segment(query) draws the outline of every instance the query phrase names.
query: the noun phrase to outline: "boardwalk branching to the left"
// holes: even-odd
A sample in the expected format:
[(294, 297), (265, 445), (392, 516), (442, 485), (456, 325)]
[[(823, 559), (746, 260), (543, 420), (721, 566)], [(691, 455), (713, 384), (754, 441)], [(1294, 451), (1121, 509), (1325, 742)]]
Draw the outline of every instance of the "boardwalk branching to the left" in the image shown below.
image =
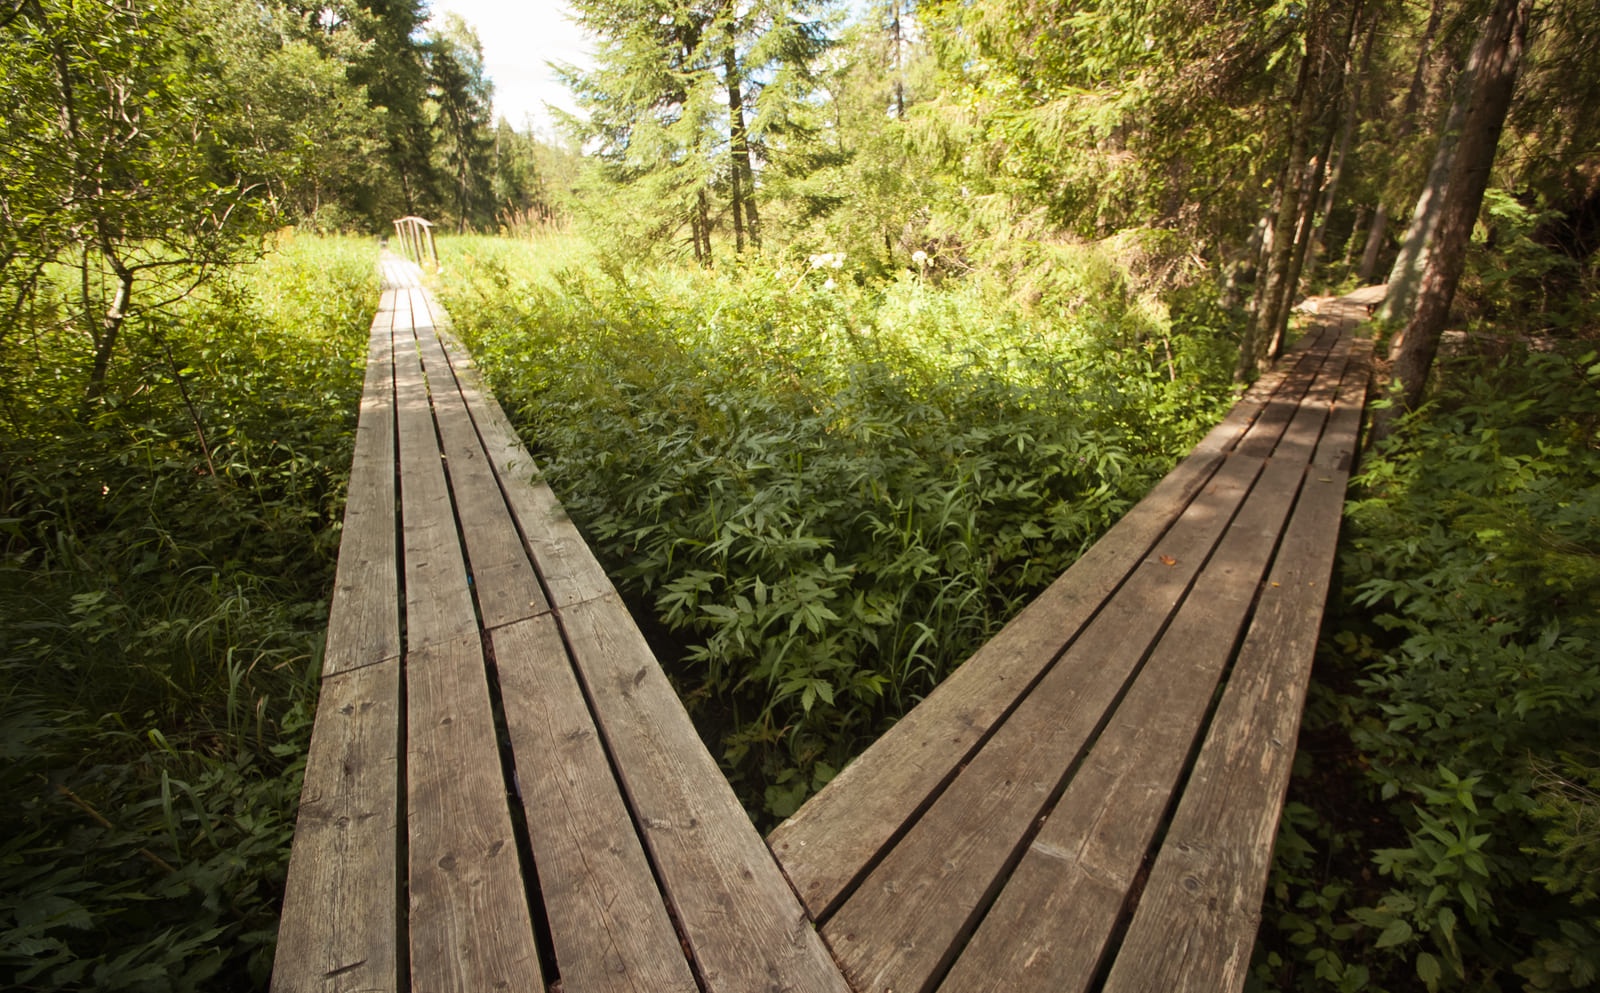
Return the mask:
[(273, 990), (543, 990), (559, 978), (566, 990), (692, 991), (782, 988), (845, 991), (838, 971), (608, 580), (546, 486), (534, 479), (534, 466), (409, 263), (387, 258), (383, 300), (374, 324), (319, 705), (292, 859)]

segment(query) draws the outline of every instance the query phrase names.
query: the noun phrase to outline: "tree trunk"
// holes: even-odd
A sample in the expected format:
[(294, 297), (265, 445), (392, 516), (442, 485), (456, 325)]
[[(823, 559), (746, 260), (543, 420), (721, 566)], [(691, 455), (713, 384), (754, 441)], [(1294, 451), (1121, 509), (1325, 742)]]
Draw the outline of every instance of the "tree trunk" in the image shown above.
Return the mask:
[(1289, 171), (1289, 163), (1285, 162), (1277, 177), (1272, 198), (1259, 220), (1251, 239), (1253, 272), (1251, 298), (1247, 308), (1247, 322), (1234, 375), (1234, 382), (1243, 382), (1255, 365), (1256, 342), (1259, 338), (1267, 296), (1268, 271), (1274, 251), (1276, 236), (1276, 218), (1280, 210)]
[(742, 115), (741, 89), (738, 80), (735, 50), (730, 42), (724, 53), (724, 65), (728, 95), (730, 130), (730, 178), (731, 204), (735, 237), (735, 252), (742, 255), (745, 249), (745, 239), (743, 209), (742, 173), (740, 167), (738, 149), (738, 126), (736, 122)]
[(1326, 158), (1332, 142), (1331, 130), (1320, 154), (1309, 167), (1310, 175), (1304, 182), (1301, 197), (1301, 215), (1295, 229), (1296, 236), (1290, 250), (1287, 269), (1284, 273), (1278, 309), (1266, 352), (1267, 359), (1275, 360), (1281, 355), (1287, 330), (1288, 318), (1301, 281), (1301, 274), (1311, 247), (1312, 214), (1316, 205), (1315, 192), (1322, 182), (1326, 169)]
[(743, 109), (742, 84), (735, 48), (731, 41), (724, 50), (724, 66), (728, 92), (733, 206), (736, 235), (736, 252), (744, 252), (744, 234), (747, 227), (751, 247), (758, 252), (761, 247), (758, 214), (754, 199), (755, 187)]
[(701, 220), (698, 205), (690, 213), (691, 240), (695, 261), (703, 267), (705, 263), (700, 234), (700, 228)]
[(701, 240), (697, 245), (697, 254), (705, 268), (712, 268), (713, 262), (710, 233), (711, 227), (707, 192), (703, 186), (698, 189), (698, 235)]
[[(1320, 152), (1301, 173), (1301, 184), (1296, 197), (1293, 234), (1284, 247), (1281, 272), (1275, 264), (1276, 285), (1269, 290), (1270, 322), (1264, 325), (1267, 358), (1276, 359), (1281, 353), (1289, 315), (1299, 284), (1309, 245), (1316, 195), (1322, 183), (1334, 134), (1334, 125), (1340, 105), (1339, 96), (1343, 88), (1343, 70), (1353, 38), (1354, 20), (1359, 15), (1360, 5), (1356, 4), (1350, 12), (1351, 21), (1335, 40), (1340, 47), (1331, 51), (1326, 46), (1332, 25), (1324, 21), (1308, 41), (1307, 61), (1316, 60), (1311, 83), (1306, 90), (1302, 156), (1313, 137), (1320, 139)], [(1280, 234), (1288, 233), (1280, 226)]]
[(1514, 91), (1534, 0), (1499, 0), (1486, 21), (1463, 76), (1472, 79), (1466, 115), (1456, 143), (1446, 201), (1440, 207), (1434, 247), (1422, 278), (1414, 312), (1402, 331), (1392, 341), (1389, 352), (1392, 373), (1400, 388), (1399, 405), (1378, 412), (1373, 436), (1384, 437), (1400, 412), (1418, 407), (1462, 272), (1470, 239), (1494, 163), (1499, 139)]
[(893, 0), (891, 34), (893, 49), (893, 60), (895, 72), (895, 116), (897, 120), (903, 120), (905, 115), (904, 71), (903, 50), (904, 39), (901, 18), (901, 0)]
[(1344, 253), (1340, 263), (1347, 273), (1351, 270), (1352, 263), (1356, 260), (1356, 248), (1361, 231), (1369, 226), (1372, 215), (1372, 208), (1362, 204), (1356, 210), (1351, 232), (1345, 240)]
[(1334, 208), (1338, 189), (1360, 117), (1360, 93), (1362, 85), (1370, 74), (1375, 41), (1380, 20), (1375, 16), (1367, 30), (1359, 65), (1347, 64), (1344, 76), (1347, 87), (1345, 98), (1347, 102), (1346, 112), (1340, 135), (1338, 150), (1325, 184), (1307, 259), (1305, 265), (1303, 279), (1309, 282), (1318, 260), (1325, 249), (1324, 243), (1327, 222)]
[(1363, 254), (1357, 274), (1358, 280), (1364, 284), (1371, 278), (1376, 268), (1378, 257), (1382, 247), (1388, 219), (1386, 206), (1380, 202), (1375, 209)]
[(1292, 125), (1289, 151), (1277, 190), (1278, 208), (1267, 236), (1271, 246), (1265, 271), (1258, 273), (1258, 302), (1247, 329), (1235, 375), (1235, 380), (1241, 380), (1255, 367), (1276, 323), (1283, 282), (1294, 240), (1292, 226), (1297, 215), (1310, 127), (1314, 112), (1308, 89), (1314, 55), (1309, 51), (1302, 61), (1292, 103)]
[(1484, 47), (1486, 36), (1481, 35), (1457, 81), (1456, 95), (1440, 133), (1440, 142), (1397, 258), (1387, 280), (1388, 290), (1383, 304), (1377, 315), (1380, 320), (1396, 322), (1409, 319), (1416, 305), (1422, 277), (1434, 249), (1437, 229), (1447, 201), (1455, 198), (1446, 186), (1454, 172), (1454, 160), (1476, 86), (1475, 75), (1485, 56)]
[(111, 357), (125, 321), (133, 287), (134, 273), (112, 257), (112, 262), (117, 278), (117, 285), (112, 302), (102, 320), (97, 338), (93, 362), (85, 396), (86, 400), (94, 401), (103, 394)]

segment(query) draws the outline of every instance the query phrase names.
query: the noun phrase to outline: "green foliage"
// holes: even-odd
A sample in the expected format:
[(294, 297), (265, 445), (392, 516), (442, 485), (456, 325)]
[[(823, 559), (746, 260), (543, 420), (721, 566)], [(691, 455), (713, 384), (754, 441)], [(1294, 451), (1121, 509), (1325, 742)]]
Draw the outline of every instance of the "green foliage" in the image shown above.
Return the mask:
[(100, 403), (86, 414), (79, 401), (84, 361), (66, 333), (43, 328), (3, 349), (10, 374), (0, 386), (0, 788), (9, 801), (0, 815), (0, 987), (121, 991), (263, 988), (269, 971), (295, 803), (311, 715), (368, 325), (376, 297), (370, 248), (361, 244), (303, 242), (192, 296), (134, 349)]
[(1489, 237), (1472, 243), (1458, 300), (1471, 315), (1503, 328), (1510, 325), (1532, 332), (1566, 331), (1591, 325), (1598, 315), (1592, 294), (1584, 283), (1593, 281), (1593, 262), (1586, 267), (1569, 254), (1539, 239), (1548, 236), (1548, 227), (1563, 220), (1559, 211), (1536, 208), (1534, 196), (1519, 197), (1504, 189), (1492, 188), (1486, 191), (1481, 221)]
[[(1320, 734), (1345, 741), (1321, 767), (1304, 770), (1308, 788), (1327, 791), (1321, 805), (1324, 861), (1302, 856), (1309, 815), (1285, 820), (1268, 911), (1267, 958), (1259, 975), (1281, 988), (1444, 989), (1490, 990), (1521, 981), (1527, 990), (1593, 988), (1600, 963), (1594, 755), (1600, 744), (1600, 542), (1600, 447), (1600, 367), (1594, 356), (1528, 353), (1489, 368), (1457, 367), (1442, 394), (1403, 426), (1357, 480), (1362, 496), (1348, 507), (1349, 540), (1342, 559), (1345, 615), (1323, 650), (1333, 684), (1348, 688), (1322, 696)], [(1363, 789), (1370, 804), (1359, 817), (1331, 809), (1344, 785)], [(1319, 908), (1321, 925), (1307, 924), (1312, 905)]]
[(830, 44), (824, 0), (762, 0), (741, 4), (703, 4), (679, 0), (575, 0), (573, 19), (597, 38), (594, 70), (564, 67), (561, 75), (583, 109), (584, 117), (565, 116), (567, 131), (591, 152), (590, 189), (583, 206), (599, 235), (632, 258), (683, 241), (696, 260), (710, 264), (712, 230), (731, 230), (737, 252), (762, 249), (758, 165), (784, 161), (797, 135), (807, 130), (816, 67)]
[(1221, 329), (1173, 338), (1173, 363), (1148, 326), (1130, 318), (1125, 293), (1108, 274), (1055, 288), (1060, 298), (1025, 313), (1003, 286), (973, 282), (939, 290), (910, 275), (888, 285), (868, 282), (832, 252), (826, 263), (749, 264), (725, 276), (666, 269), (600, 277), (591, 261), (536, 278), (516, 255), (480, 242), (467, 248), (474, 261), (447, 270), (447, 304), (559, 495), (625, 593), (654, 617), (657, 647), (753, 813), (763, 819), (785, 816), (1059, 573), (1154, 482), (1217, 416), (1227, 399), (1228, 350), (1211, 346)]

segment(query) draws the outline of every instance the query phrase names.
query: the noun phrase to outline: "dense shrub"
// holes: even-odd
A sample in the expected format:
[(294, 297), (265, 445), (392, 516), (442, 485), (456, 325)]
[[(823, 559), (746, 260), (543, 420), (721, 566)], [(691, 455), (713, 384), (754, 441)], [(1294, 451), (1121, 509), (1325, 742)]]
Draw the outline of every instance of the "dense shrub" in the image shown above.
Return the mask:
[(1600, 983), (1600, 770), (1600, 367), (1594, 359), (1528, 352), (1487, 367), (1461, 363), (1445, 373), (1446, 388), (1367, 463), (1347, 512), (1348, 533), (1341, 561), (1343, 597), (1328, 625), (1299, 773), (1279, 841), (1258, 976), (1268, 987), (1286, 989), (1403, 990), (1589, 989)]
[(265, 987), (315, 686), (376, 275), (370, 246), (303, 242), (172, 306), (134, 319), (105, 397), (85, 403), (86, 357), (76, 330), (42, 322), (5, 342), (6, 378), (0, 386), (0, 793), (0, 983), (6, 989), (181, 990)]
[(693, 713), (758, 820), (785, 816), (897, 716), (913, 705), (1114, 522), (1218, 416), (1228, 397), (1226, 332), (1192, 323), (1175, 338), (1164, 321), (1137, 309), (1104, 265), (1082, 267), (1094, 291), (1017, 304), (1007, 288), (975, 279), (937, 289), (909, 273), (887, 284), (854, 277), (847, 261), (831, 255), (787, 264), (754, 263), (719, 276), (688, 269), (601, 275), (593, 264), (549, 270), (483, 243), (457, 244), (474, 262), (449, 267), (446, 304), (562, 499), (623, 591), (641, 607)]

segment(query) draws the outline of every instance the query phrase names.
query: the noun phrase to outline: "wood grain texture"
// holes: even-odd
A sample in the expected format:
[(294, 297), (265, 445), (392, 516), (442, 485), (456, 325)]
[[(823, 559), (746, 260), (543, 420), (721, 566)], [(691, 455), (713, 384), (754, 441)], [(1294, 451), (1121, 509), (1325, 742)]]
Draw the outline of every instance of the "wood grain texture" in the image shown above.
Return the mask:
[(574, 673), (554, 617), (545, 616), (498, 628), (491, 637), (522, 798), (563, 988), (588, 993), (695, 993), (697, 987)]
[(1362, 342), (1348, 371), (1336, 407), (1306, 480), (1226, 691), (1104, 989), (1118, 993), (1150, 990), (1238, 992), (1243, 987), (1260, 917), (1261, 901), (1295, 749), (1295, 742), (1334, 558), (1344, 494), (1366, 389), (1368, 343)]
[(713, 758), (707, 752), (676, 695), (619, 598), (614, 595), (557, 608), (575, 660), (666, 895), (709, 993), (751, 993), (755, 991), (849, 991), (844, 980)]
[(857, 993), (923, 991), (937, 978), (1018, 856), (1026, 835), (1092, 737), (1239, 508), (1265, 462), (1234, 455), (1226, 463), (1132, 575), (1025, 700), (823, 928), (823, 933)]
[(769, 836), (769, 844), (813, 918), (822, 919), (833, 912), (864, 871), (940, 791), (972, 750), (1048, 667), (1202, 489), (1228, 453), (1247, 435), (1265, 437), (1257, 446), (1265, 455), (1281, 434), (1281, 422), (1259, 430), (1254, 425), (1268, 402), (1282, 391), (1298, 402), (1332, 338), (1320, 333), (1304, 337), (1287, 360), (1252, 386), (1218, 426), (1170, 473), (1059, 578), (931, 693)]
[(1244, 391), (1222, 420), (1198, 443), (1191, 456), (1233, 450), (1273, 396), (1278, 393), (1291, 373), (1298, 368), (1307, 353), (1325, 351), (1335, 340), (1335, 332), (1324, 324), (1319, 324), (1297, 340), (1271, 369), (1264, 373)]
[(409, 850), (409, 918), (411, 986), (414, 993), (483, 993), (491, 991), (542, 993), (544, 987), (500, 763), (480, 641), (475, 631), (471, 636), (431, 644), (406, 656), (407, 708), (407, 779)]
[[(525, 537), (527, 546), (554, 605), (566, 605), (604, 596), (614, 592), (613, 584), (549, 487), (539, 479), (539, 470), (496, 401), (482, 386), (477, 370), (466, 350), (445, 331), (440, 335), (466, 402), (507, 499)], [(441, 320), (444, 310), (429, 300), (435, 320)]]
[(468, 556), (482, 627), (491, 629), (546, 612), (548, 608), (537, 576), (502, 494), (492, 465), (485, 452), (432, 324), (419, 324), (417, 335), (455, 505), (455, 511)]
[(478, 624), (468, 582), (427, 389), (419, 360), (409, 310), (397, 312), (395, 360), (397, 422), (405, 575), (407, 647), (409, 651), (477, 633)]
[[(940, 988), (948, 993), (991, 991), (1070, 993), (1087, 990), (1179, 779), (1218, 682), (1228, 662), (1307, 466), (1309, 444), (1302, 459), (1273, 458), (1123, 701)], [(1290, 437), (1319, 434), (1326, 408), (1307, 403), (1289, 430)]]
[(1302, 399), (1315, 381), (1324, 364), (1330, 360), (1330, 351), (1339, 338), (1334, 333), (1321, 333), (1314, 345), (1298, 355), (1283, 384), (1268, 402), (1236, 449), (1240, 455), (1267, 456), (1273, 451), (1287, 426), (1297, 413)]
[(389, 289), (383, 294), (370, 331), (364, 387), (361, 399), (343, 521), (323, 667), (324, 676), (400, 656), (400, 611), (395, 519), (395, 458), (392, 336), (397, 294)]
[(831, 913), (862, 871), (944, 785), (974, 748), (1061, 652), (1206, 484), (1223, 460), (1221, 453), (1191, 457), (1171, 473), (1050, 586), (932, 692), (769, 836), (769, 845), (814, 918)]
[(399, 660), (391, 660), (324, 678), (314, 724), (289, 867), (271, 988), (274, 993), (351, 993), (355, 991), (394, 991), (402, 988), (398, 972), (398, 817)]

